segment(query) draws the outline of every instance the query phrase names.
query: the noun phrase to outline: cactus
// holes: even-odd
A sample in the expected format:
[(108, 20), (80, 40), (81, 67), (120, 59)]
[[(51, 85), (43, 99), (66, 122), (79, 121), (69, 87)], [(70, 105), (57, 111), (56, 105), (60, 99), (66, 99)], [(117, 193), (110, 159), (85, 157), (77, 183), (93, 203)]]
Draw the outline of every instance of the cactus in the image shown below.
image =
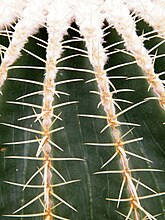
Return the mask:
[(164, 115), (165, 105), (164, 74), (165, 66), (163, 66), (165, 46), (165, 5), (163, 0), (146, 0), (142, 1), (116, 0), (84, 0), (80, 1), (52, 0), (35, 1), (29, 0), (1, 0), (0, 5), (0, 35), (1, 55), (0, 78), (1, 93), (0, 100), (0, 121), (1, 187), (1, 219), (41, 219), (50, 220), (54, 219), (101, 220), (116, 219), (147, 220), (164, 219), (165, 197), (164, 181), (165, 183), (164, 166), (165, 157), (164, 148)]

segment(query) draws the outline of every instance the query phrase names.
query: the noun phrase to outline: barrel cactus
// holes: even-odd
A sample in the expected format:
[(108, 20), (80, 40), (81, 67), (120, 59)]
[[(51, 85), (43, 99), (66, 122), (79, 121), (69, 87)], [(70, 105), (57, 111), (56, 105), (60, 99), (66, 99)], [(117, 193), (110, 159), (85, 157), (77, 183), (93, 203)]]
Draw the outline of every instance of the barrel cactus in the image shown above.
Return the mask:
[(165, 96), (164, 82), (163, 78), (165, 73), (164, 57), (165, 53), (165, 4), (164, 0), (50, 0), (0, 0), (0, 35), (1, 55), (0, 78), (0, 140), (1, 170), (1, 219), (41, 219), (50, 220), (54, 219), (93, 220), (123, 220), (147, 220), (164, 219), (165, 199), (165, 176), (164, 172), (165, 152), (164, 148)]

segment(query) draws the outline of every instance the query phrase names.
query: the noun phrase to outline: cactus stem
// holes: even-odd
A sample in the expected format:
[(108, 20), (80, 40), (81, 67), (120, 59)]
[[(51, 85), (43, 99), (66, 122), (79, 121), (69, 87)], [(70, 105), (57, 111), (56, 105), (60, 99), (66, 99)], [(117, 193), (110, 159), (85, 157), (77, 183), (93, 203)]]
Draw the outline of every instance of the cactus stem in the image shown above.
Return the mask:
[[(121, 170), (99, 171), (93, 174), (119, 174), (123, 178), (119, 192), (118, 199), (108, 198), (106, 200), (117, 202), (117, 209), (122, 202), (129, 202), (129, 210), (127, 215), (117, 212), (128, 220), (133, 213), (134, 220), (140, 220), (140, 213), (146, 216), (144, 219), (156, 220), (155, 216), (153, 216), (141, 206), (140, 200), (152, 198), (158, 196), (165, 195), (165, 193), (158, 193), (148, 186), (133, 177), (134, 172), (162, 172), (162, 170), (156, 169), (130, 168), (128, 155), (150, 162), (152, 161), (139, 155), (130, 152), (125, 149), (126, 145), (143, 140), (142, 137), (123, 140), (133, 129), (122, 134), (121, 126), (141, 126), (138, 124), (126, 122), (120, 122), (118, 118), (127, 112), (144, 103), (151, 99), (155, 99), (159, 101), (160, 106), (165, 110), (165, 96), (164, 81), (159, 77), (165, 73), (156, 74), (154, 68), (156, 59), (164, 57), (164, 54), (158, 55), (156, 50), (155, 55), (149, 54), (165, 42), (164, 38), (165, 36), (164, 21), (165, 15), (162, 9), (163, 1), (156, 1), (146, 0), (146, 3), (140, 1), (118, 0), (92, 0), (74, 1), (70, 1), (63, 0), (57, 1), (49, 0), (45, 1), (38, 0), (34, 1), (30, 0), (9, 1), (4, 1), (0, 2), (0, 15), (3, 15), (0, 21), (0, 28), (5, 28), (6, 30), (0, 32), (0, 35), (8, 38), (9, 46), (7, 47), (0, 45), (0, 54), (2, 62), (0, 68), (0, 88), (7, 78), (7, 70), (18, 69), (29, 69), (44, 70), (45, 74), (44, 83), (20, 78), (8, 78), (10, 80), (42, 86), (43, 91), (32, 92), (22, 96), (18, 97), (16, 101), (7, 101), (6, 103), (14, 105), (19, 105), (29, 107), (33, 110), (34, 114), (17, 119), (20, 121), (34, 118), (34, 123), (38, 122), (40, 126), (39, 130), (28, 128), (7, 123), (0, 123), (2, 125), (12, 128), (32, 133), (36, 135), (35, 139), (5, 143), (5, 145), (38, 143), (38, 147), (36, 151), (36, 157), (24, 156), (6, 156), (5, 159), (17, 159), (41, 161), (41, 167), (23, 184), (6, 181), (6, 183), (22, 187), (24, 191), (26, 187), (43, 188), (42, 192), (10, 215), (4, 215), (10, 217), (33, 217), (43, 216), (43, 220), (53, 220), (53, 218), (63, 220), (68, 220), (58, 215), (54, 214), (56, 208), (62, 204), (77, 212), (75, 208), (55, 193), (55, 187), (79, 181), (79, 180), (67, 181), (63, 176), (53, 165), (53, 161), (84, 161), (83, 159), (77, 158), (52, 158), (52, 146), (57, 150), (64, 151), (52, 138), (53, 134), (65, 128), (63, 127), (52, 128), (58, 119), (62, 121), (60, 114), (54, 113), (56, 109), (65, 106), (78, 103), (78, 101), (71, 101), (60, 103), (55, 102), (55, 96), (65, 95), (70, 96), (67, 92), (59, 91), (55, 88), (59, 85), (72, 82), (81, 81), (83, 79), (73, 79), (56, 82), (59, 70), (65, 70), (92, 74), (95, 78), (86, 81), (86, 83), (96, 82), (99, 91), (89, 91), (100, 96), (100, 101), (96, 108), (103, 107), (105, 115), (96, 115), (80, 114), (77, 116), (107, 120), (106, 124), (99, 133), (103, 133), (107, 129), (109, 129), (114, 143), (84, 143), (87, 145), (94, 146), (115, 147), (115, 153), (101, 166), (101, 170), (117, 157), (120, 159)], [(111, 81), (111, 79), (128, 78), (121, 76), (109, 76), (113, 70), (132, 65), (136, 64), (144, 71), (146, 75), (142, 77), (131, 77), (127, 79), (146, 79), (149, 85), (148, 91), (152, 88), (157, 97), (151, 97), (134, 104), (130, 101), (113, 97), (120, 92), (129, 92), (135, 90), (127, 89), (117, 89)], [(46, 67), (28, 66), (11, 66), (20, 56), (22, 50), (29, 54), (43, 63)], [(76, 57), (88, 58), (92, 66), (93, 70), (66, 66), (59, 66), (57, 65)], [(136, 16), (132, 13), (140, 14), (144, 20), (146, 20), (155, 30), (139, 37), (136, 32)], [(134, 58), (134, 61), (119, 64), (105, 68), (108, 57), (117, 53), (123, 53)], [(29, 36), (37, 40), (38, 46), (46, 49), (46, 59), (24, 48)], [(114, 27), (124, 40), (103, 47), (104, 39), (111, 32), (107, 31), (109, 27)], [(43, 213), (20, 215), (14, 215), (38, 200), (43, 207)], [(147, 38), (159, 37), (163, 40), (148, 51), (144, 46), (145, 36), (155, 33), (157, 30), (158, 34)], [(42, 105), (39, 105), (18, 100), (26, 98), (35, 95), (43, 95)], [(40, 27), (46, 27), (48, 34), (48, 42), (44, 41), (32, 35), (38, 31)], [(63, 37), (69, 28), (83, 36), (83, 39), (79, 37), (69, 40), (63, 40)], [(155, 194), (144, 196), (138, 196), (138, 186), (140, 185)], [(65, 44), (74, 42), (86, 43), (87, 51), (67, 45)], [(40, 173), (43, 181), (40, 186), (28, 184)], [(72, 50), (79, 53), (60, 58), (64, 49)], [(53, 185), (52, 180), (53, 171), (64, 182)], [(125, 49), (120, 49), (110, 52), (107, 50), (124, 43)], [(132, 105), (123, 110), (117, 102), (124, 102)], [(121, 198), (125, 186), (129, 198)], [(79, 31), (70, 25), (74, 20), (79, 27)], [(108, 27), (102, 28), (104, 21), (108, 23)], [(58, 204), (53, 204), (53, 199), (58, 200)]]

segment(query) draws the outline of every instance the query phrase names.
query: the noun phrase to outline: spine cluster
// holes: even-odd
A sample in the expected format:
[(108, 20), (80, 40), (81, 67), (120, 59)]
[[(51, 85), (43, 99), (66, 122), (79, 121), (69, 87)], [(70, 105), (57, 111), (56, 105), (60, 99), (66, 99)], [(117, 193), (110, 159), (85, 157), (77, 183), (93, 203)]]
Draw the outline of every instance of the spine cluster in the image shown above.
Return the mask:
[[(136, 28), (135, 23), (133, 19), (129, 14), (129, 11), (127, 7), (123, 4), (121, 0), (117, 1), (113, 0), (115, 1), (106, 0), (106, 4), (105, 8), (106, 14), (106, 18), (110, 25), (113, 25), (114, 27), (122, 37), (124, 39), (124, 43), (127, 50), (127, 51), (131, 52), (132, 56), (135, 58), (137, 65), (139, 65), (146, 75), (146, 79), (151, 87), (152, 87), (153, 91), (157, 94), (160, 105), (164, 110), (165, 108), (165, 91), (164, 86), (162, 80), (159, 79), (159, 75), (155, 73), (154, 66), (154, 61), (149, 55), (147, 50), (144, 46), (142, 37), (138, 37), (136, 33)], [(147, 0), (144, 6), (140, 1), (136, 1), (136, 6), (137, 9), (143, 8), (143, 9), (147, 10), (150, 5), (150, 3), (148, 7)], [(135, 1), (131, 1), (131, 2), (135, 2)], [(153, 15), (151, 16), (155, 18)]]
[[(4, 54), (4, 56), (1, 62), (0, 73), (0, 87), (2, 86), (7, 77), (7, 72), (10, 66), (19, 58), (21, 54), (21, 50), (23, 49), (25, 44), (28, 40), (28, 37), (38, 32), (38, 29), (44, 25), (45, 18), (45, 14), (44, 12), (45, 8), (45, 4), (41, 4), (40, 0), (36, 0), (35, 2), (29, 1), (26, 8), (22, 11), (21, 17), (20, 21), (16, 24), (14, 28), (14, 32), (12, 32), (12, 36), (11, 37), (7, 30), (7, 35), (9, 39), (9, 46), (6, 50)], [(35, 16), (30, 16), (33, 14)], [(36, 14), (36, 10), (38, 11)], [(9, 38), (12, 37), (12, 39)]]
[(5, 27), (11, 26), (9, 25), (11, 24), (17, 19), (21, 17), (23, 9), (24, 9), (26, 2), (26, 0), (17, 0), (19, 1), (11, 0), (1, 0), (0, 3), (0, 14), (4, 16), (1, 16), (0, 25), (0, 30), (1, 30)]
[(155, 1), (149, 0), (144, 1), (128, 0), (124, 0), (125, 4), (127, 5), (129, 9), (134, 11), (139, 17), (142, 17), (157, 33), (158, 31), (159, 36), (165, 39), (165, 9), (164, 11), (165, 4), (164, 0), (153, 0)]
[[(61, 57), (62, 49), (62, 43), (63, 37), (69, 27), (69, 19), (67, 19), (67, 15), (71, 13), (68, 6), (64, 1), (60, 1), (60, 3), (54, 2), (53, 7), (51, 6), (49, 9), (49, 13), (47, 17), (48, 44), (46, 52), (47, 52), (46, 63), (46, 70), (44, 84), (43, 100), (42, 113), (41, 112), (43, 118), (41, 123), (43, 130), (42, 146), (41, 151), (43, 151), (45, 160), (44, 175), (44, 195), (45, 205), (47, 216), (44, 218), (47, 220), (53, 219), (52, 210), (52, 205), (53, 203), (50, 198), (51, 198), (53, 191), (52, 186), (51, 188), (52, 183), (51, 160), (51, 143), (50, 145), (51, 137), (51, 127), (53, 123), (52, 119), (53, 117), (53, 107), (54, 95), (57, 94), (55, 86), (56, 76), (58, 71), (57, 68), (58, 59)], [(60, 12), (63, 10), (62, 15)], [(38, 156), (40, 152), (36, 155)]]
[[(135, 219), (137, 220), (139, 219), (137, 209), (142, 209), (140, 202), (138, 198), (137, 191), (135, 186), (132, 180), (131, 172), (130, 170), (126, 152), (125, 149), (125, 144), (122, 140), (122, 136), (119, 128), (121, 123), (118, 120), (118, 115), (115, 107), (112, 93), (110, 91), (109, 81), (104, 68), (106, 61), (107, 57), (104, 49), (102, 45), (103, 33), (103, 29), (102, 31), (101, 26), (103, 19), (98, 16), (101, 6), (93, 3), (89, 7), (89, 12), (82, 4), (77, 10), (77, 14), (76, 16), (78, 25), (80, 26), (80, 30), (85, 39), (86, 44), (89, 56), (89, 59), (94, 69), (96, 79), (98, 86), (102, 105), (106, 114), (107, 124), (106, 128), (111, 127), (112, 133), (114, 140), (114, 144), (116, 151), (115, 156), (119, 155), (122, 168), (123, 178), (122, 188), (121, 193), (125, 184), (127, 185), (128, 190), (131, 200), (131, 209), (134, 213)], [(119, 198), (118, 203), (120, 202), (120, 198)], [(111, 161), (109, 159), (108, 163)], [(121, 196), (120, 193), (119, 197)]]

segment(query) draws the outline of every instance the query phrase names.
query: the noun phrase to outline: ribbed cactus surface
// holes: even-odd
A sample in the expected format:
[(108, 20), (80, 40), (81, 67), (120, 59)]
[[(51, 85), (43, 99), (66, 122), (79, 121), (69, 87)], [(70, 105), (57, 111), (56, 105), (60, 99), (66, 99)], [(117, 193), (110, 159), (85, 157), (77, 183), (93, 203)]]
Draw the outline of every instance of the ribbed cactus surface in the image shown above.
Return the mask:
[(1, 55), (0, 78), (1, 93), (0, 100), (0, 116), (1, 196), (1, 219), (38, 219), (51, 220), (55, 219), (92, 220), (130, 220), (163, 220), (165, 205), (165, 173), (165, 145), (164, 127), (165, 119), (165, 98), (164, 79), (165, 67), (164, 63), (165, 47), (165, 4), (163, 0), (143, 0), (139, 1), (119, 0), (68, 0), (34, 0), (0, 0), (0, 39)]

